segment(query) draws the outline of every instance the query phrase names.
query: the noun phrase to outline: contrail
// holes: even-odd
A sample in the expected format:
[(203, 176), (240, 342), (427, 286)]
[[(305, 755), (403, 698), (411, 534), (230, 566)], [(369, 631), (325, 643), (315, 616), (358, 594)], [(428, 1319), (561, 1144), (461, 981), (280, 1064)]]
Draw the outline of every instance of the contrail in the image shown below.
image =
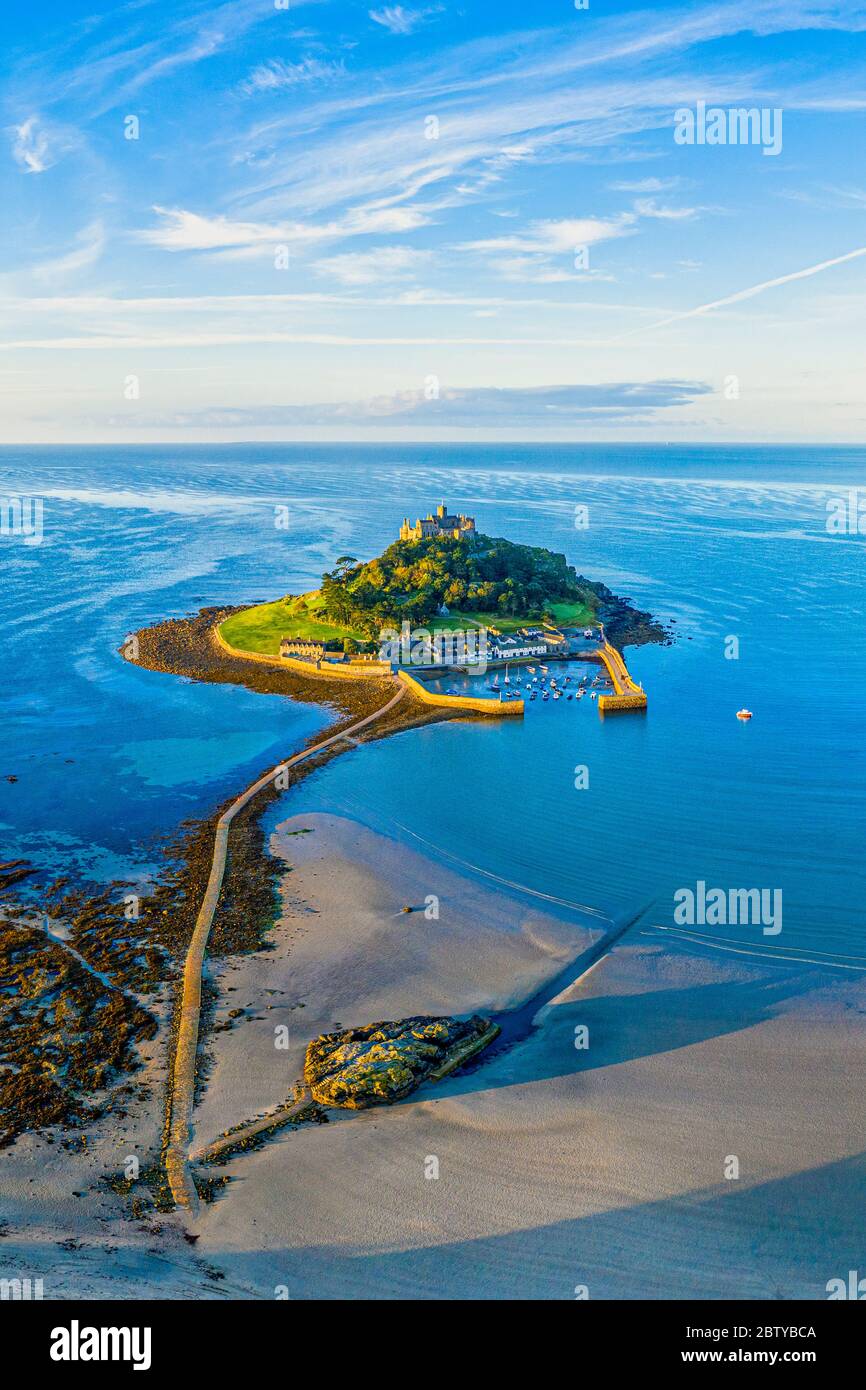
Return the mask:
[(668, 317), (646, 326), (633, 330), (621, 336), (626, 337), (666, 326), (672, 323), (704, 314), (719, 308), (748, 299), (772, 288), (812, 276), (823, 271), (866, 254), (866, 247), (862, 247), (842, 255), (789, 274), (777, 277), (740, 291), (726, 297)]

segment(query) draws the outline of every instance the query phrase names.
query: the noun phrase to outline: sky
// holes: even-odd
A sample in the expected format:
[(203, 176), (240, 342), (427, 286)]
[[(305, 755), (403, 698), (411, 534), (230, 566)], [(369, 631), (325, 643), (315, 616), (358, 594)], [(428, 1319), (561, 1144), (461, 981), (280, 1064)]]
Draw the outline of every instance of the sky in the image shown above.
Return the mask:
[[(5, 6), (0, 23), (0, 442), (116, 443), (237, 440), (855, 442), (866, 440), (866, 0), (727, 0), (723, 3), (634, 4), (631, 0), (409, 0), (404, 4), (326, 0), (136, 0), (98, 10), (76, 0), (43, 0), (39, 5)], [(755, 110), (754, 127), (728, 113)]]

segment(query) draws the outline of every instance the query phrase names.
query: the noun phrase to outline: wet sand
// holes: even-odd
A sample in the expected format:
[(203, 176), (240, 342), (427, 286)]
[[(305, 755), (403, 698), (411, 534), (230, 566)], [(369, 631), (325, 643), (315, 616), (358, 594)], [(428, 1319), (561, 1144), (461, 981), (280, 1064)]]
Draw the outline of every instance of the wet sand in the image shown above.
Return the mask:
[[(862, 1267), (866, 1228), (862, 1205), (866, 980), (864, 970), (785, 960), (784, 944), (748, 943), (735, 955), (649, 923), (633, 927), (585, 977), (540, 1010), (526, 1039), (390, 1108), (330, 1114), (329, 1123), (287, 1130), (210, 1172), (231, 1177), (227, 1187), (191, 1221), (180, 1212), (124, 1220), (128, 1204), (99, 1186), (99, 1175), (159, 1146), (161, 1054), (152, 1046), (153, 1099), (130, 1105), (129, 1119), (103, 1125), (86, 1155), (27, 1136), (4, 1155), (2, 1275), (45, 1279), (45, 1297), (273, 1298), (284, 1287), (292, 1298), (526, 1299), (631, 1298), (825, 1299), (827, 1281)], [(599, 926), (466, 878), (341, 817), (296, 814), (280, 826), (271, 848), (285, 860), (282, 915), (265, 952), (208, 963), (220, 997), (208, 1042), (209, 1079), (194, 1118), (199, 1145), (283, 1101), (299, 1075), (307, 1041), (322, 1030), (414, 1013), (497, 1012), (532, 997), (598, 940)], [(439, 919), (424, 917), (425, 898), (439, 898)], [(289, 1049), (275, 1046), (276, 1030), (288, 1025)], [(575, 1029), (586, 1027), (589, 1047), (575, 1048)]]
[[(225, 1170), (237, 1178), (197, 1220), (198, 1250), (252, 1296), (269, 1298), (283, 1284), (294, 1298), (572, 1298), (585, 1287), (590, 1298), (824, 1298), (826, 1282), (861, 1263), (866, 1223), (862, 1214), (866, 984), (861, 972), (787, 961), (758, 942), (758, 955), (733, 955), (644, 925), (634, 929), (573, 989), (560, 994), (524, 1042), (389, 1109), (331, 1116), (330, 1124), (285, 1132), (256, 1152), (233, 1159)], [(196, 1116), (199, 1143), (283, 1100), (314, 1032), (416, 1012), (487, 1012), (519, 1003), (591, 943), (597, 931), (468, 881), (344, 819), (294, 816), (275, 839), (293, 866), (284, 881), (285, 914), (272, 952), (224, 968), (222, 1006), (249, 1006), (246, 1020), (216, 1037), (210, 1086)], [(440, 922), (398, 909), (440, 895)], [(289, 1052), (274, 1048), (274, 1020), (290, 1023)], [(589, 1048), (575, 1049), (575, 1027), (589, 1029)]]

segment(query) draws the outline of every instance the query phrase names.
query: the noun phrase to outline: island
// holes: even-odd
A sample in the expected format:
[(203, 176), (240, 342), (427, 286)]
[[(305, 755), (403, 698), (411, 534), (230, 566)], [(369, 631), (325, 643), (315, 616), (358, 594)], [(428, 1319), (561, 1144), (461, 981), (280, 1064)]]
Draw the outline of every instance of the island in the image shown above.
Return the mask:
[[(610, 690), (599, 698), (599, 711), (646, 709), (646, 693), (630, 677), (620, 651), (612, 643), (604, 621), (613, 596), (607, 588), (580, 575), (561, 553), (479, 533), (473, 517), (449, 513), (445, 502), (413, 524), (405, 517), (397, 538), (377, 557), (364, 562), (349, 554), (338, 557), (316, 590), (236, 610), (216, 626), (216, 640), (233, 656), (286, 663), (301, 674), (363, 679), (399, 676), (426, 702), (454, 702), (477, 713), (520, 714), (524, 707), (516, 692), (501, 690), (493, 701), (482, 695), (432, 695), (416, 677), (435, 669), (485, 673), (489, 667), (580, 657), (606, 666)], [(652, 621), (618, 601), (612, 624), (627, 618)]]

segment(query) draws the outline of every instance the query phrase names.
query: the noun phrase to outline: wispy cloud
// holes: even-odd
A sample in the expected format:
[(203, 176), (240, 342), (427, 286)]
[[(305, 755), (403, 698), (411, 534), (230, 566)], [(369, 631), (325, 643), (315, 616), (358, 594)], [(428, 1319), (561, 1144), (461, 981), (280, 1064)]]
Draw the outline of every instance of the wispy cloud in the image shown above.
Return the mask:
[(29, 173), (39, 174), (44, 172), (55, 163), (65, 147), (65, 142), (60, 139), (51, 139), (47, 128), (38, 115), (34, 114), (18, 125), (12, 128), (12, 154), (17, 164)]
[(614, 219), (584, 218), (535, 220), (521, 233), (477, 240), (459, 245), (458, 250), (486, 257), (489, 268), (507, 280), (531, 280), (536, 283), (555, 283), (573, 280), (575, 275), (575, 254), (601, 242), (627, 235), (634, 230), (634, 215), (625, 213)]
[(649, 194), (672, 190), (682, 183), (682, 179), (678, 176), (666, 177), (668, 178), (648, 177), (635, 181), (623, 180), (609, 183), (608, 187), (613, 191), (641, 194)]
[[(640, 9), (602, 6), (588, 21), (568, 7), (448, 6), (448, 23), (437, 0), (367, 0), (360, 6), (319, 4), (314, 27), (298, 28), (299, 0), (285, 14), (269, 0), (131, 0), (58, 30), (25, 12), (5, 91), (9, 194), (3, 198), (10, 267), (2, 279), (5, 352), (66, 351), (95, 396), (103, 389), (103, 360), (88, 367), (81, 355), (139, 348), (152, 371), (186, 373), (184, 408), (223, 398), (211, 386), (219, 369), (232, 374), (238, 407), (262, 398), (263, 373), (279, 358), (298, 401), (320, 401), (329, 363), (339, 361), (340, 396), (372, 397), (386, 383), (418, 384), (432, 355), (448, 365), (451, 419), (555, 417), (559, 411), (642, 409), (672, 421), (673, 411), (636, 393), (647, 362), (643, 340), (625, 334), (636, 323), (656, 325), (650, 371), (657, 377), (722, 379), (731, 360), (767, 384), (726, 415), (738, 430), (792, 402), (791, 430), (800, 422), (798, 331), (808, 313), (813, 378), (826, 374), (828, 402), (856, 359), (857, 311), (853, 297), (821, 318), (819, 294), (790, 291), (790, 283), (838, 266), (831, 285), (856, 283), (865, 263), (841, 273), (858, 251), (813, 265), (815, 250), (864, 241), (857, 220), (864, 205), (848, 154), (865, 100), (855, 35), (866, 29), (866, 0), (672, 0)], [(789, 138), (772, 175), (757, 174), (752, 150), (680, 149), (673, 142), (673, 112), (702, 98), (722, 106), (783, 106)], [(529, 364), (535, 381), (558, 381), (575, 362), (590, 362), (631, 397), (472, 395), (468, 381), (524, 388)], [(125, 253), (106, 266), (103, 296), (26, 294), (35, 284), (89, 283), (106, 257), (103, 221)], [(382, 409), (423, 426), (444, 408), (404, 399)], [(731, 293), (745, 248), (763, 283)], [(778, 314), (765, 316), (739, 304), (776, 287)], [(124, 141), (125, 113), (141, 115), (140, 143)], [(269, 273), (281, 246), (291, 253), (288, 275)], [(732, 307), (711, 335), (701, 316)], [(56, 407), (62, 414), (74, 392), (66, 381)], [(662, 326), (683, 319), (683, 331), (664, 335)], [(817, 32), (823, 61), (812, 62)]]
[(135, 239), (171, 252), (205, 252), (229, 259), (243, 258), (272, 253), (275, 247), (285, 245), (296, 252), (330, 241), (362, 235), (381, 235), (407, 232), (424, 225), (428, 219), (424, 213), (415, 208), (374, 204), (349, 209), (338, 219), (317, 224), (296, 221), (272, 223), (233, 220), (225, 215), (205, 216), (185, 209), (154, 207), (161, 225), (135, 232)]
[(688, 220), (698, 215), (703, 209), (699, 207), (674, 207), (659, 204), (655, 198), (643, 198), (635, 200), (634, 209), (638, 217), (671, 221), (677, 221)]
[(88, 267), (98, 261), (105, 247), (105, 230), (101, 220), (96, 220), (83, 228), (76, 236), (73, 248), (61, 255), (44, 261), (33, 270), (38, 279), (47, 280), (61, 279)]
[(809, 278), (824, 271), (866, 255), (866, 247), (861, 247), (837, 257), (817, 263), (803, 269), (767, 280), (724, 297), (682, 312), (671, 315), (633, 332), (645, 332), (664, 327), (677, 322), (711, 313), (712, 311), (750, 299), (767, 291), (789, 283)]
[(324, 61), (311, 56), (295, 63), (275, 58), (257, 66), (242, 84), (242, 91), (250, 94), (290, 89), (300, 86), (331, 81), (345, 76), (346, 69), (343, 61)]
[(271, 404), (249, 408), (217, 407), (172, 417), (172, 422), (192, 426), (313, 428), (323, 426), (399, 428), (404, 427), (491, 429), (561, 429), (570, 425), (633, 423), (688, 404), (712, 392), (713, 388), (700, 380), (653, 380), (506, 388), (472, 387), (444, 391), (433, 401), (422, 391), (412, 390), (356, 401), (302, 405)]
[(385, 246), (362, 252), (349, 252), (316, 261), (313, 268), (320, 274), (329, 276), (346, 286), (359, 286), (392, 281), (413, 275), (431, 260), (431, 252), (400, 246)]
[[(223, 215), (205, 216), (183, 209), (165, 208), (155, 205), (154, 210), (162, 222), (155, 228), (141, 230), (135, 233), (138, 240), (168, 251), (209, 251), (266, 246), (271, 247), (286, 240), (287, 227), (282, 225), (234, 221)], [(298, 234), (297, 226), (292, 230)]]
[(483, 252), (512, 251), (547, 255), (572, 251), (576, 247), (589, 245), (623, 235), (630, 229), (633, 219), (627, 213), (618, 219), (582, 218), (537, 220), (530, 223), (525, 232), (507, 236), (483, 239), (464, 243), (457, 249)]
[(434, 15), (442, 12), (443, 6), (439, 5), (431, 6), (420, 9), (408, 10), (401, 5), (393, 5), (369, 11), (369, 18), (393, 34), (400, 35), (408, 35)]
[[(187, 13), (169, 13), (168, 23), (155, 23), (150, 5), (132, 4), (123, 8), (125, 25), (108, 39), (101, 31), (110, 20), (107, 15), (94, 23), (93, 48), (67, 66), (62, 78), (47, 71), (44, 84), (47, 100), (71, 99), (83, 102), (91, 117), (103, 114), (154, 84), (215, 57), (242, 41), (256, 26), (273, 21), (274, 5), (263, 0), (249, 0), (243, 5), (227, 0), (223, 4), (185, 6)], [(315, 0), (292, 0), (292, 9)]]

